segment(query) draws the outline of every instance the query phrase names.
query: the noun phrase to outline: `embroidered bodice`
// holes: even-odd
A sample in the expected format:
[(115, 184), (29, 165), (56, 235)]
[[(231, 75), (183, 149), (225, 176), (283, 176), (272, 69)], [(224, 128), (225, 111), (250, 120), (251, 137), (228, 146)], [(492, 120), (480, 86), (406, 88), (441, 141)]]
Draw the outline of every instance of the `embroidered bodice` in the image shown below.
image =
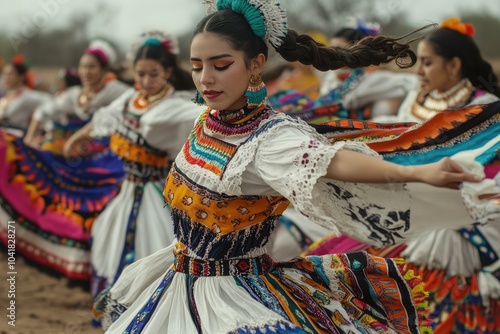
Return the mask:
[(174, 222), (174, 231), (178, 240), (198, 256), (207, 259), (225, 259), (241, 257), (266, 244), (274, 227), (274, 223), (290, 203), (283, 196), (229, 196), (211, 191), (194, 183), (189, 179), (174, 165), (167, 179), (164, 194), (172, 209), (172, 215)]
[[(390, 187), (379, 185), (362, 187), (326, 179), (321, 181), (335, 153), (340, 149), (350, 149), (374, 155), (364, 144), (340, 142), (332, 145), (307, 124), (261, 106), (256, 111), (231, 114), (208, 110), (199, 117), (194, 128), (172, 167), (165, 186), (164, 195), (172, 210), (176, 236), (187, 254), (206, 259), (225, 259), (252, 256), (261, 254), (274, 228), (274, 223), (291, 201), (298, 211), (307, 216), (313, 221), (334, 231), (347, 233), (380, 244), (392, 244), (398, 241), (408, 229), (408, 217), (409, 199), (402, 186)], [(373, 196), (379, 200), (367, 200)]]
[(95, 138), (110, 137), (110, 149), (124, 161), (124, 166), (129, 178), (134, 179), (138, 178), (149, 181), (163, 181), (168, 173), (168, 168), (170, 164), (169, 157), (176, 157), (192, 128), (195, 121), (203, 109), (195, 105), (181, 92), (172, 92), (155, 101), (146, 105), (141, 105), (137, 103), (142, 93), (131, 88), (109, 105), (97, 111), (92, 120), (93, 128), (90, 135)]
[(154, 106), (173, 93), (173, 89), (167, 94), (166, 92), (160, 99), (156, 99), (154, 103), (144, 104), (137, 103), (142, 99), (142, 94), (135, 94), (129, 99), (125, 103), (123, 110), (123, 120), (117, 126), (116, 131), (111, 135), (110, 144), (110, 149), (123, 160), (126, 173), (130, 179), (142, 179), (150, 181), (160, 181), (167, 175), (169, 164), (169, 157), (166, 151), (151, 146), (141, 134), (141, 118)]
[[(223, 259), (239, 257), (265, 245), (274, 227), (274, 222), (288, 206), (288, 202), (283, 196), (232, 196), (209, 189), (194, 182), (175, 163), (167, 179), (164, 194), (167, 201), (171, 206), (174, 220), (174, 229), (178, 240), (199, 257), (213, 259)], [(185, 162), (202, 169), (213, 177), (222, 179), (224, 172), (240, 146), (248, 140), (263, 120), (268, 119), (273, 113), (264, 104), (254, 110), (243, 109), (232, 112), (222, 112), (209, 109), (201, 115), (183, 148), (180, 154)], [(221, 138), (230, 138), (234, 140), (225, 141)]]

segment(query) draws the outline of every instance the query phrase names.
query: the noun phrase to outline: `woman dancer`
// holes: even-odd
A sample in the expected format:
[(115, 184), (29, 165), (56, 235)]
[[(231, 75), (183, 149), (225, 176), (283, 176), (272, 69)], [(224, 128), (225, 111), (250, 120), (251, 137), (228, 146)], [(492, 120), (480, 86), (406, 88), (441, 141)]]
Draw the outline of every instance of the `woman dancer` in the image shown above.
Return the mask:
[[(30, 127), (23, 139), (6, 132), (0, 132), (0, 212), (2, 216), (0, 220), (0, 241), (8, 243), (8, 220), (18, 221), (16, 240), (16, 251), (37, 266), (52, 273), (68, 277), (71, 283), (87, 285), (90, 277), (89, 252), (90, 229), (96, 216), (117, 192), (124, 173), (122, 164), (108, 148), (106, 141), (91, 141), (85, 148), (84, 154), (70, 160), (62, 156), (62, 145), (74, 131), (90, 120), (93, 114), (97, 109), (106, 105), (123, 93), (127, 86), (114, 80), (107, 83), (107, 67), (115, 55), (106, 43), (92, 44), (80, 59), (79, 72), (83, 85), (69, 88), (49, 102), (42, 105), (35, 111)], [(42, 123), (54, 125), (40, 151), (33, 136)]]
[(422, 122), (445, 110), (456, 109), (469, 105), (474, 105), (490, 103), (498, 100), (500, 95), (498, 80), (490, 64), (482, 58), (480, 51), (473, 38), (474, 34), (474, 27), (470, 24), (465, 24), (455, 17), (441, 23), (440, 28), (430, 33), (419, 43), (418, 50), (419, 66), (416, 70), (421, 82), (411, 90), (403, 103), (396, 116), (382, 116), (373, 120), (379, 122)]
[[(32, 146), (39, 146), (56, 154), (61, 154), (63, 145), (69, 137), (88, 122), (96, 110), (109, 104), (122, 94), (129, 87), (114, 78), (109, 72), (109, 68), (116, 58), (116, 53), (109, 44), (100, 40), (91, 43), (82, 56), (78, 68), (78, 73), (82, 84), (69, 88), (56, 97), (53, 102), (42, 105), (35, 111), (24, 140), (25, 144)], [(38, 136), (43, 129), (47, 134), (40, 145)]]
[[(497, 315), (500, 310), (500, 284), (497, 271), (500, 251), (500, 228), (498, 224), (492, 224), (488, 226), (478, 226), (461, 229), (447, 229), (426, 233), (400, 246), (378, 249), (345, 236), (327, 238), (316, 243), (306, 254), (313, 255), (364, 250), (376, 255), (392, 257), (402, 257), (406, 259), (408, 268), (413, 268), (421, 274), (426, 283), (426, 289), (431, 293), (430, 297), (432, 326), (436, 333), (493, 333), (500, 330), (500, 321)], [(376, 119), (382, 121), (425, 122), (440, 113), (454, 113), (454, 109), (469, 105), (477, 105), (498, 101), (500, 96), (498, 81), (489, 63), (482, 58), (479, 49), (473, 39), (474, 29), (470, 24), (465, 24), (454, 18), (443, 22), (439, 28), (428, 35), (419, 43), (418, 50), (419, 65), (417, 70), (421, 80), (420, 87), (412, 91), (402, 105), (397, 116)], [(492, 120), (486, 120), (476, 126), (476, 130), (455, 126), (463, 131), (461, 142), (473, 141), (472, 136), (492, 136), (491, 128), (496, 126), (498, 133), (498, 125)], [(498, 167), (490, 166), (488, 176), (494, 179), (498, 172)], [(436, 128), (446, 128), (433, 118)], [(435, 216), (433, 220), (439, 225), (441, 219)], [(429, 202), (433, 199), (432, 192), (429, 196)], [(442, 197), (436, 201), (446, 201)]]
[(9, 127), (21, 130), (26, 131), (32, 115), (36, 108), (42, 104), (50, 100), (50, 95), (34, 90), (34, 84), (30, 75), (29, 68), (23, 55), (19, 54), (14, 56), (11, 63), (6, 65), (3, 69), (2, 76), (2, 85), (5, 90), (5, 94), (0, 99), (0, 125), (4, 127)]
[(103, 289), (114, 282), (125, 267), (135, 261), (171, 244), (174, 239), (169, 209), (165, 207), (161, 189), (170, 165), (169, 160), (177, 155), (202, 109), (194, 105), (183, 91), (195, 89), (191, 76), (179, 67), (177, 59), (177, 41), (173, 36), (157, 33), (149, 36), (138, 49), (134, 60), (135, 80), (139, 90), (131, 89), (126, 92), (109, 106), (98, 111), (91, 122), (69, 139), (65, 147), (65, 152), (70, 155), (82, 140), (92, 137), (111, 136), (110, 149), (123, 160), (127, 176), (121, 185), (119, 194), (111, 201), (95, 221), (92, 230), (92, 240), (91, 259), (93, 270), (92, 292), (94, 296)]
[[(163, 192), (171, 207), (177, 243), (129, 266), (112, 288), (101, 295), (96, 305), (96, 311), (105, 311), (105, 321), (114, 321), (107, 333), (210, 333), (295, 332), (418, 333), (420, 324), (418, 308), (424, 300), (415, 277), (398, 269), (398, 261), (367, 256), (363, 253), (299, 259), (286, 263), (275, 263), (266, 253), (265, 246), (277, 219), (291, 201), (300, 210), (309, 214), (312, 220), (334, 229), (341, 226), (362, 239), (378, 236), (380, 241), (403, 236), (406, 227), (418, 228), (409, 221), (410, 198), (402, 185), (385, 185), (387, 172), (399, 182), (420, 181), (435, 185), (455, 187), (460, 182), (478, 180), (477, 176), (464, 172), (453, 160), (446, 159), (438, 163), (406, 169), (380, 160), (365, 145), (345, 142), (332, 145), (307, 125), (271, 110), (264, 104), (265, 92), (258, 76), (266, 61), (268, 41), (286, 59), (307, 62), (322, 70), (384, 62), (396, 56), (411, 54), (408, 46), (384, 37), (377, 39), (377, 47), (373, 48), (374, 38), (347, 50), (319, 47), (312, 39), (287, 30), (285, 15), (275, 1), (217, 1), (217, 11), (201, 21), (195, 30), (191, 45), (191, 61), (198, 102), (206, 101), (209, 107), (200, 117), (172, 167)], [(357, 207), (396, 219), (389, 230), (378, 222), (361, 219), (355, 222), (342, 210)], [(369, 163), (372, 170), (361, 169)], [(349, 182), (372, 183), (364, 185)]]

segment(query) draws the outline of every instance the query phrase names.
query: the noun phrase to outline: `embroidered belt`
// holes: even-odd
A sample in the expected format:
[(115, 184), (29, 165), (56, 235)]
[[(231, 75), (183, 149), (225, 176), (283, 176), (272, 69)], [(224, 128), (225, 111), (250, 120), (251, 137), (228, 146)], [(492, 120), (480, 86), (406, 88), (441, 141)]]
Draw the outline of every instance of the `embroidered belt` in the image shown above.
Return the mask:
[(177, 254), (175, 261), (175, 271), (196, 276), (256, 276), (266, 274), (273, 268), (274, 262), (270, 256), (266, 254), (258, 257), (241, 259), (219, 260), (206, 260), (198, 259), (182, 254)]

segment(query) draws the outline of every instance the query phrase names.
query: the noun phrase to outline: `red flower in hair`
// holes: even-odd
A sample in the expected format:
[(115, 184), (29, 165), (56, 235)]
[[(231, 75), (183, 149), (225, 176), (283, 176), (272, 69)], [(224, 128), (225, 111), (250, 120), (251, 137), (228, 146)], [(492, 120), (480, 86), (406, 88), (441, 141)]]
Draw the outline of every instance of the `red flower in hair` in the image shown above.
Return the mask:
[(20, 65), (24, 63), (25, 62), (25, 58), (23, 54), (17, 54), (12, 57), (12, 64), (15, 65)]
[(453, 30), (470, 37), (473, 37), (475, 33), (475, 29), (473, 25), (469, 23), (465, 23), (461, 22), (459, 18), (451, 18), (444, 21), (440, 24), (440, 28), (445, 28)]

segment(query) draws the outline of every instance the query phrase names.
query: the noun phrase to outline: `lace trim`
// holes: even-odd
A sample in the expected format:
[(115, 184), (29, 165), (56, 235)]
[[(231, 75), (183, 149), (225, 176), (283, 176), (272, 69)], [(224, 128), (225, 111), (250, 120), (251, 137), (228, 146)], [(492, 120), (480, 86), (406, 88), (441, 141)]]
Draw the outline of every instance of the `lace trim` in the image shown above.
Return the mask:
[(93, 126), (90, 135), (93, 138), (99, 138), (106, 137), (110, 135), (118, 128), (121, 123), (120, 118), (116, 116), (109, 113), (99, 112), (93, 115), (92, 122)]
[(322, 179), (331, 160), (338, 151), (344, 149), (356, 151), (373, 156), (379, 156), (362, 143), (346, 142), (338, 142), (331, 146), (331, 150), (324, 152), (312, 149), (315, 143), (311, 141), (308, 145), (304, 145), (297, 153), (296, 163), (305, 167), (297, 169), (300, 172), (287, 175), (289, 193), (284, 195), (292, 202), (297, 210), (313, 221), (337, 234), (341, 232), (367, 243), (378, 246), (395, 244), (404, 240), (404, 233), (409, 231), (410, 196), (404, 185), (400, 184), (379, 185), (348, 183), (326, 179)]
[[(199, 183), (200, 180), (209, 180), (211, 183), (216, 184), (219, 182), (222, 182), (218, 176), (211, 171), (194, 164), (190, 164), (182, 153), (182, 152), (176, 157), (175, 163), (182, 172), (187, 175), (190, 175), (191, 180), (195, 183)], [(228, 195), (232, 195), (234, 194), (226, 193)]]
[[(312, 141), (316, 141), (330, 147), (333, 147), (324, 136), (320, 135), (310, 126), (301, 120), (291, 118), (284, 114), (276, 114), (275, 116), (263, 121), (260, 125), (259, 129), (239, 148), (237, 153), (229, 163), (223, 176), (222, 181), (217, 186), (217, 192), (237, 195), (241, 195), (242, 174), (246, 168), (255, 158), (255, 153), (259, 145), (270, 137), (274, 135), (284, 127), (296, 128), (308, 133)], [(365, 147), (360, 151), (369, 152), (374, 152), (365, 145), (356, 143), (353, 146)], [(326, 157), (323, 159), (327, 166), (334, 155), (333, 152), (330, 158)]]
[[(485, 179), (478, 183), (463, 182), (461, 189), (461, 194), (465, 205), (473, 221), (480, 224), (497, 223), (500, 218), (500, 188), (494, 179)], [(470, 173), (484, 177), (484, 167), (473, 159), (480, 156), (489, 149), (498, 147), (500, 139), (500, 134), (487, 143), (480, 149), (458, 153), (451, 158), (460, 163), (464, 169)]]

